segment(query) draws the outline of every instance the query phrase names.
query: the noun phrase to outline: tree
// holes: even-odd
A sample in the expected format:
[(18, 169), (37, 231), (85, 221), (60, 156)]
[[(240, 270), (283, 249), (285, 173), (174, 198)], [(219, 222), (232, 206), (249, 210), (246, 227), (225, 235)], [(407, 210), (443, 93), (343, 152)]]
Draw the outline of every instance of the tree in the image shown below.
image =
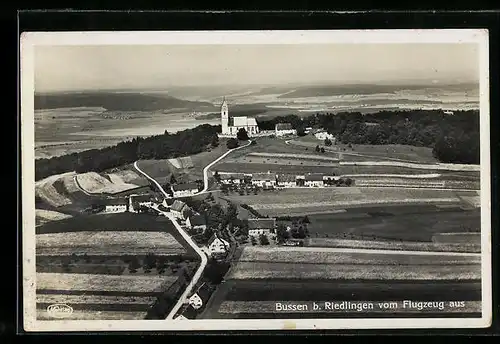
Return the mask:
[(243, 141), (249, 140), (248, 134), (245, 128), (240, 128), (237, 133), (237, 139)]
[(316, 153), (317, 152), (320, 152), (320, 148), (318, 144), (315, 148)]
[(219, 146), (219, 140), (217, 136), (214, 136), (211, 142), (211, 146), (214, 147), (214, 148)]
[(330, 146), (332, 145), (332, 141), (327, 137), (326, 139), (325, 137), (324, 143), (326, 146)]
[(305, 129), (302, 127), (300, 127), (296, 129), (297, 135), (297, 136), (302, 137), (306, 135)]
[(215, 171), (213, 176), (217, 183), (220, 183), (221, 182), (221, 178), (219, 173), (217, 172), (219, 171)]
[(238, 140), (234, 139), (235, 138), (231, 138), (227, 141), (227, 145), (226, 143), (228, 149), (233, 149), (238, 147), (239, 145)]
[(177, 183), (177, 181), (174, 174), (172, 174), (170, 178), (170, 184), (173, 185)]
[(131, 259), (130, 263), (129, 261), (129, 266), (128, 266), (130, 274), (131, 273), (136, 273), (138, 268), (140, 268), (140, 264), (137, 258), (138, 257), (133, 256)]
[(307, 215), (303, 217), (302, 222), (302, 223), (309, 224), (310, 224), (310, 221)]
[(261, 245), (269, 245), (270, 243), (266, 235), (265, 234), (261, 234), (259, 237), (259, 241)]
[(289, 238), (289, 234), (285, 225), (281, 223), (280, 222), (277, 226), (276, 231), (276, 236), (278, 243), (281, 243), (285, 241)]
[(349, 178), (346, 178), (345, 181), (344, 180), (346, 186), (351, 186), (353, 183), (353, 179)]
[(256, 240), (254, 236), (251, 236), (251, 243), (254, 247), (257, 243)]
[(321, 147), (320, 151), (322, 152), (320, 153), (325, 153), (325, 148), (323, 147)]

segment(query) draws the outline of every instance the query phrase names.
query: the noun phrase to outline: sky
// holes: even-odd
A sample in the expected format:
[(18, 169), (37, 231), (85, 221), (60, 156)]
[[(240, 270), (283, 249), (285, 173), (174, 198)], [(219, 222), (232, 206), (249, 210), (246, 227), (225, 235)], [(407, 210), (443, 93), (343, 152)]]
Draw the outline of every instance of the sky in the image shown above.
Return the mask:
[(83, 90), (144, 89), (166, 90), (174, 86), (272, 85), (288, 84), (303, 85), (326, 84), (395, 84), (409, 82), (426, 84), (443, 83), (479, 82), (479, 46), (472, 44), (362, 44), (274, 45), (149, 45), (35, 46), (35, 92), (79, 91)]

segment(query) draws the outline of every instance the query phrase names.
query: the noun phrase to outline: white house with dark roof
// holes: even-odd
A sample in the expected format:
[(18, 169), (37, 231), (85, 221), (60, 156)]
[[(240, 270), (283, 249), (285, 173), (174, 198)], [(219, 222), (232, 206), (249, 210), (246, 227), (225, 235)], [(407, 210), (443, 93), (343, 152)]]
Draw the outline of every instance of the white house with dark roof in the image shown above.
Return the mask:
[(119, 213), (126, 212), (129, 208), (129, 202), (127, 199), (123, 199), (119, 198), (121, 199), (110, 199), (106, 200), (104, 210), (104, 212), (109, 213)]
[(273, 218), (258, 218), (256, 219), (248, 219), (248, 235), (251, 237), (257, 237), (261, 235), (262, 234), (268, 235), (274, 232), (274, 229), (276, 224), (276, 220)]
[(276, 185), (276, 174), (274, 174), (269, 172), (267, 173), (256, 173), (252, 175), (252, 179), (251, 181), (252, 185), (258, 186), (261, 187), (275, 187)]
[(226, 173), (224, 174), (220, 174), (220, 179), (222, 184), (227, 184), (225, 185), (234, 184), (241, 184), (245, 182), (245, 178), (246, 178), (245, 174), (241, 173)]
[(154, 202), (153, 201), (153, 197), (150, 195), (130, 195), (129, 200), (129, 208), (131, 212), (137, 212), (138, 208), (142, 206), (152, 206)]
[(230, 247), (230, 243), (219, 236), (213, 234), (211, 238), (209, 239), (207, 249), (208, 247), (208, 251), (211, 256), (217, 256), (222, 254), (226, 254), (229, 251)]
[(307, 187), (320, 187), (324, 186), (324, 182), (323, 175), (321, 174), (306, 174), (304, 180), (304, 185)]
[(200, 296), (196, 293), (194, 293), (189, 299), (188, 301), (191, 306), (195, 309), (200, 309), (203, 305), (203, 301)]
[(183, 202), (179, 200), (175, 200), (171, 206), (170, 207), (170, 212), (177, 217), (182, 219), (186, 219), (192, 212), (191, 208), (188, 206)]
[(292, 127), (291, 123), (277, 123), (275, 126), (275, 135), (278, 137), (288, 135), (296, 135), (297, 131)]
[(174, 197), (181, 197), (190, 196), (199, 192), (198, 185), (195, 183), (183, 183), (185, 184), (180, 184), (172, 185), (171, 187), (173, 194)]

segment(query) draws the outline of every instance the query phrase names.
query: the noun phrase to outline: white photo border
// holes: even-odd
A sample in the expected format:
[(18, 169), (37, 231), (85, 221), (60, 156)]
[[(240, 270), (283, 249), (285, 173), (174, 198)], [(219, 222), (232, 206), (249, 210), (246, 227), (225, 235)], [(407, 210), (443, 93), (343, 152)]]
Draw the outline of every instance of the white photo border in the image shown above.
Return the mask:
[[(403, 30), (387, 29), (381, 30), (234, 31), (162, 31), (50, 32), (24, 32), (21, 36), (20, 47), (21, 117), (22, 208), (22, 274), (23, 322), (24, 330), (28, 332), (132, 331), (214, 331), (247, 330), (386, 329), (477, 328), (489, 327), (492, 321), (491, 254), (491, 205), (490, 150), (489, 61), (488, 29), (461, 29)], [(36, 318), (35, 215), (34, 88), (34, 50), (36, 46), (87, 45), (185, 45), (203, 44), (207, 45), (240, 44), (364, 44), (406, 43), (410, 44), (425, 43), (474, 43), (479, 45), (480, 77), (480, 133), (481, 153), (480, 157), (481, 171), (481, 224), (482, 318), (430, 318), (300, 319), (269, 319), (173, 320), (61, 320), (40, 321)]]

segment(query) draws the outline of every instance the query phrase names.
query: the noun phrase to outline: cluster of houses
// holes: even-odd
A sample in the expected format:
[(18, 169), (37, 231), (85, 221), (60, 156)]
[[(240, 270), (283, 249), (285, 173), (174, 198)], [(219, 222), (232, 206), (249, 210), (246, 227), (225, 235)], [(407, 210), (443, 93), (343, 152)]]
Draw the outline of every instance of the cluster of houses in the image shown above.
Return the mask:
[(101, 204), (98, 204), (97, 207), (101, 210), (106, 213), (113, 213), (132, 212), (136, 213), (140, 211), (141, 207), (147, 206), (151, 206), (157, 200), (151, 195), (131, 195), (127, 197), (117, 198), (108, 199)]
[(302, 175), (279, 174), (269, 173), (271, 172), (263, 173), (246, 174), (242, 173), (229, 173), (219, 172), (220, 180), (221, 184), (226, 185), (237, 184), (235, 185), (244, 184), (248, 184), (264, 188), (281, 188), (304, 187), (322, 187), (335, 185), (335, 182), (342, 178), (332, 175), (313, 173)]

